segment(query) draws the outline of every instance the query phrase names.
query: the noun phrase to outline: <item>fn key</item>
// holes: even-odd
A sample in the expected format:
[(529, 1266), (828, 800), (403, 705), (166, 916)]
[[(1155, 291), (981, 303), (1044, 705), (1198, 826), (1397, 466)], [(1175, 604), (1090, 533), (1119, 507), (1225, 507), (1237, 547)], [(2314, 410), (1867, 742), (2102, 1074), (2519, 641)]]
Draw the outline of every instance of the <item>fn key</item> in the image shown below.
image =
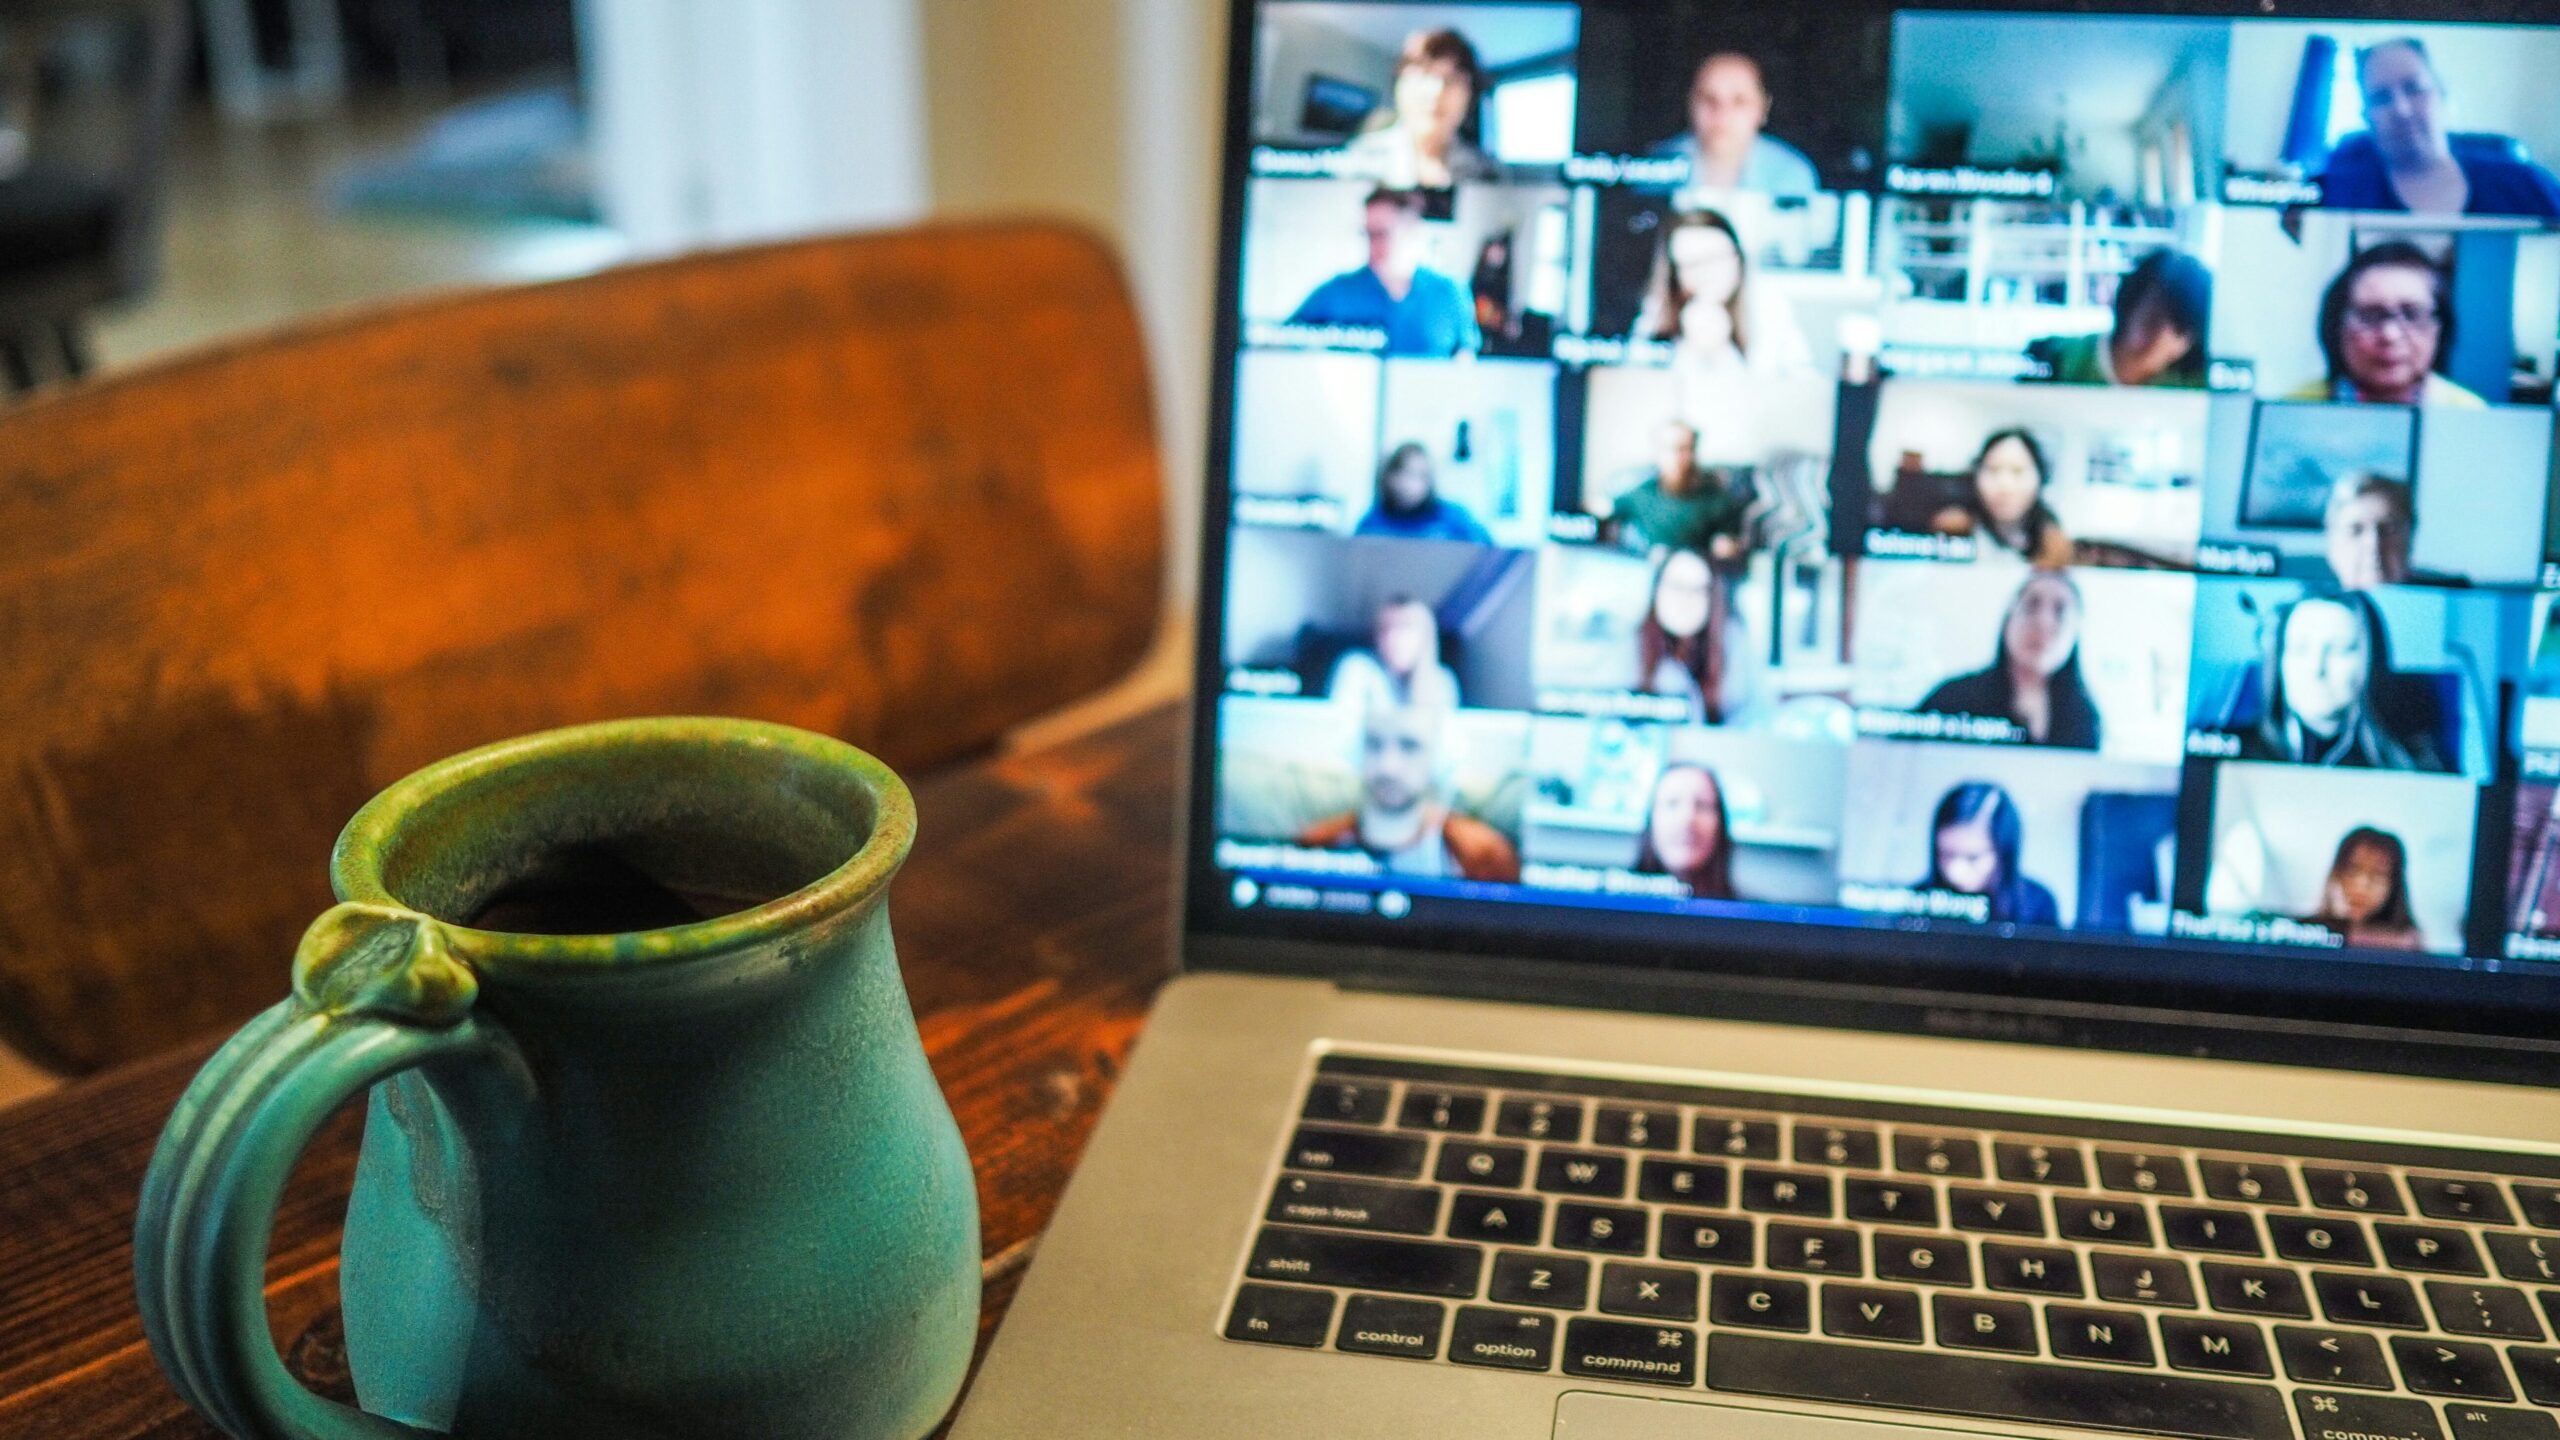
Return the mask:
[(1239, 1288), (1224, 1333), (1229, 1340), (1314, 1348), (1324, 1345), (1333, 1315), (1335, 1296), (1324, 1291), (1247, 1283)]

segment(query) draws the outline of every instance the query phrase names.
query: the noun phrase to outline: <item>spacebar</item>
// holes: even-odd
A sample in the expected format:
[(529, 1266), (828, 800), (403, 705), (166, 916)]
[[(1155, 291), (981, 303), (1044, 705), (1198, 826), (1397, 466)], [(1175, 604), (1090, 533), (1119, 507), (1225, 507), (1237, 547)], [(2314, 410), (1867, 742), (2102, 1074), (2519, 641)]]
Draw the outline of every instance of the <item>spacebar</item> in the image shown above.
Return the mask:
[(1975, 1418), (2113, 1430), (2206, 1440), (2290, 1440), (2294, 1434), (2278, 1391), (2270, 1387), (2129, 1371), (2123, 1372), (1765, 1338), (1728, 1332), (1714, 1333), (1707, 1348), (1706, 1385), (1711, 1390), (1805, 1401), (1881, 1407)]

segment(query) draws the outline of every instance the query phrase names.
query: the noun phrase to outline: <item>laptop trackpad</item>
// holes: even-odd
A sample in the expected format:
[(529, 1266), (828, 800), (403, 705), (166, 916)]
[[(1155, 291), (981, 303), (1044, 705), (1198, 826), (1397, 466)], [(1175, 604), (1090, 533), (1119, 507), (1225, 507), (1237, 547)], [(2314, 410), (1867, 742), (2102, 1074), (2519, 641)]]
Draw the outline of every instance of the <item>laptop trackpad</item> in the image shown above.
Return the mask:
[(1559, 1399), (1552, 1440), (1920, 1440), (1927, 1435), (1994, 1433), (1971, 1428), (1959, 1430), (1923, 1423), (1842, 1421), (1726, 1406), (1570, 1391)]

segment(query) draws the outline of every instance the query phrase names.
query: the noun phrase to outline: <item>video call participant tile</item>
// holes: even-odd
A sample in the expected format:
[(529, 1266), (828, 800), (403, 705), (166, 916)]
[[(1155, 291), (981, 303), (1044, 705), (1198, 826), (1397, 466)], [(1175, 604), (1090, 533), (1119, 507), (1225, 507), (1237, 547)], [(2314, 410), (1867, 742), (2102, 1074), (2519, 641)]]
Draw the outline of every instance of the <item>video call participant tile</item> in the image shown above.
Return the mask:
[(2221, 394), (2213, 398), (2202, 501), (2205, 515), (2197, 568), (2223, 574), (2285, 577), (2358, 589), (2389, 585), (2526, 586), (2538, 583), (2545, 565), (2544, 521), (2553, 463), (2553, 414), (2520, 407), (2427, 409), (2266, 400)]
[(1869, 561), (1857, 578), (1853, 692), (1861, 734), (1871, 739), (1940, 739), (2097, 752), (2116, 759), (2171, 766), (2183, 754), (2188, 711), (2187, 678), (2196, 582), (2191, 576), (2157, 572)]
[(1533, 729), (1531, 768), (1537, 790), (1523, 818), (1528, 884), (1558, 891), (1744, 904), (1831, 905), (1838, 891), (1838, 851), (1845, 814), (1846, 746), (1776, 734), (1540, 717)]
[(1230, 691), (1266, 696), (1331, 699), (1355, 710), (1382, 704), (1424, 704), (1444, 709), (1529, 709), (1536, 556), (1527, 552), (1449, 542), (1344, 538), (1319, 533), (1239, 529), (1232, 536), (1225, 643)]
[(1863, 741), (1851, 752), (1848, 786), (1856, 800), (1858, 824), (1848, 828), (1841, 860), (1843, 906), (1864, 912), (1927, 918), (1946, 923), (2159, 934), (2165, 932), (2172, 893), (2179, 770), (2054, 751)]
[(1450, 710), (1426, 703), (1353, 705), (1334, 701), (1228, 696), (1222, 703), (1216, 816), (1219, 865), (1234, 870), (1510, 885), (1519, 882), (1521, 809), (1525, 802), (1529, 717), (1513, 713)]
[(1426, 360), (1478, 354), (1544, 356), (1550, 347), (1567, 288), (1567, 193), (1557, 186), (1470, 184), (1443, 196), (1356, 180), (1261, 179), (1249, 187), (1242, 299), (1245, 343), (1264, 348), (1331, 348)]
[(2240, 763), (2216, 766), (2204, 916), (2179, 916), (2178, 932), (2189, 937), (2345, 949), (2462, 955), (2465, 940), (2479, 789), (2461, 777), (2410, 773), (2354, 775), (2289, 766)]
[(1634, 6), (1594, 6), (1584, 17), (1578, 179), (1704, 194), (1752, 193), (1783, 199), (1874, 188), (1881, 168), (1873, 139), (1884, 129), (1884, 17), (1836, 7), (1811, 24), (1806, 13), (1692, 0)]

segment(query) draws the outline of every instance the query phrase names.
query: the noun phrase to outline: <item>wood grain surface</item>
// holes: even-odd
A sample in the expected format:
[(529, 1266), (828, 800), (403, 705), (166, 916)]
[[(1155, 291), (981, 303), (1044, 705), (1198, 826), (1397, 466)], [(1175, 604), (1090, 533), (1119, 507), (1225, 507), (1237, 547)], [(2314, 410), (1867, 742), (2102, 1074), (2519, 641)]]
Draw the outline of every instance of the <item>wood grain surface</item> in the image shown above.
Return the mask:
[[(922, 839), (890, 899), (901, 958), (927, 1047), (977, 1165), (987, 1269), (981, 1352), (1032, 1253), (1171, 962), (1171, 882), (1179, 713), (1168, 708), (1050, 750), (977, 762), (918, 782)], [(219, 1434), (187, 1410), (159, 1375), (143, 1339), (132, 1293), (130, 1226), (143, 1171), (170, 1106), (219, 1037), (205, 1037), (0, 1113), (0, 1434), (16, 1440), (211, 1440)], [(270, 1309), (282, 1354), (314, 1388), (350, 1397), (336, 1315), (336, 1245), (359, 1132), (355, 1110), (339, 1115), (299, 1168), (279, 1213), (269, 1268)], [(273, 997), (285, 991), (282, 960), (264, 978)]]
[(737, 251), (334, 319), (0, 412), (0, 901), (0, 1035), (52, 1068), (86, 1072), (243, 1019), (265, 1001), (300, 929), (328, 903), (322, 862), (339, 826), (373, 792), (419, 765), (486, 741), (569, 723), (646, 714), (722, 713), (797, 724), (849, 739), (909, 771), (982, 750), (1018, 723), (1100, 688), (1136, 663), (1158, 628), (1163, 546), (1152, 404), (1139, 332), (1117, 264), (1078, 231), (980, 224)]

